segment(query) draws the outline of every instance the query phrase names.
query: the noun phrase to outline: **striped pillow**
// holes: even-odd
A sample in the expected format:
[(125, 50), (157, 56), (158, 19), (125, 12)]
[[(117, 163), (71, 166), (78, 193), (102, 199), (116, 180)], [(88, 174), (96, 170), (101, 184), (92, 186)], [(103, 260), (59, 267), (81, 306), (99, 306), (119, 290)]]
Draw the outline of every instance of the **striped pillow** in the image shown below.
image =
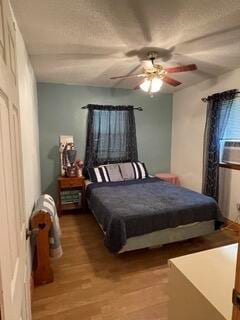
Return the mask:
[(106, 182), (123, 181), (123, 179), (120, 172), (119, 168), (120, 167), (116, 164), (112, 165), (103, 165), (98, 167), (90, 168), (88, 169), (90, 180), (93, 182)]
[(148, 177), (148, 173), (146, 169), (145, 164), (140, 162), (128, 162), (126, 163), (119, 163), (121, 174), (124, 180), (128, 180), (141, 179)]
[(141, 162), (132, 162), (132, 164), (134, 172), (135, 179), (143, 179), (149, 176), (148, 175), (148, 174), (145, 164)]
[[(130, 163), (116, 164), (102, 165), (98, 167), (89, 168), (88, 170), (90, 179), (93, 182), (110, 182), (127, 180), (136, 179), (143, 179), (147, 177), (148, 177), (148, 173), (144, 163), (140, 162), (128, 162)], [(123, 167), (121, 168), (122, 165), (125, 165), (125, 170), (120, 170), (124, 168)], [(129, 168), (127, 168), (126, 164), (130, 164)]]
[(131, 180), (135, 179), (135, 175), (134, 168), (131, 162), (128, 162), (124, 163), (119, 163), (119, 166), (120, 170), (123, 180)]
[(119, 166), (118, 164), (106, 164), (108, 165), (101, 166), (99, 167), (104, 167), (107, 172), (109, 178), (111, 182), (122, 181), (123, 181), (123, 179), (120, 171)]

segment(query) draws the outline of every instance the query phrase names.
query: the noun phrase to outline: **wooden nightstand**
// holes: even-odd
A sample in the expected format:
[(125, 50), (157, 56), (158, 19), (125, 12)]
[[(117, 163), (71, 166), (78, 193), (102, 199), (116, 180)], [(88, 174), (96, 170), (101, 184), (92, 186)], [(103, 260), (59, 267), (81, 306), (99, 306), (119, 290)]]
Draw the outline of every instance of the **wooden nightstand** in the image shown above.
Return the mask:
[[(62, 215), (63, 211), (78, 209), (84, 211), (85, 209), (85, 178), (83, 177), (59, 177), (57, 181), (58, 181), (58, 211), (59, 215)], [(80, 196), (81, 200), (79, 201)]]

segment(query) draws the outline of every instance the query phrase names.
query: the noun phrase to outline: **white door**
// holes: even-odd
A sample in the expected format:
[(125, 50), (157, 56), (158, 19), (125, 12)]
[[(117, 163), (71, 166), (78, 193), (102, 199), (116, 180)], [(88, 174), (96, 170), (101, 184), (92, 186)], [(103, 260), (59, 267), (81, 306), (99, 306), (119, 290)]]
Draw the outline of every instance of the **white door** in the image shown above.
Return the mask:
[(0, 298), (1, 320), (21, 320), (29, 319), (26, 310), (26, 297), (29, 296), (25, 285), (26, 263), (25, 217), (23, 199), (23, 185), (20, 122), (18, 95), (16, 64), (15, 28), (8, 2), (8, 0), (0, 0), (0, 283), (1, 291)]

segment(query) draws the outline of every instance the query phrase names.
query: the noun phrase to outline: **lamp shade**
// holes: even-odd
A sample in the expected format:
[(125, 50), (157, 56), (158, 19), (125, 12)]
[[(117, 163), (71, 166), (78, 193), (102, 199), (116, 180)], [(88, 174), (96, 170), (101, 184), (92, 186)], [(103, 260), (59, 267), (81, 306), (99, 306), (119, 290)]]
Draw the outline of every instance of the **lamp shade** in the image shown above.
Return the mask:
[(140, 86), (141, 89), (146, 92), (154, 93), (159, 91), (160, 90), (163, 83), (163, 81), (159, 78), (156, 77), (150, 80), (146, 79), (145, 80)]

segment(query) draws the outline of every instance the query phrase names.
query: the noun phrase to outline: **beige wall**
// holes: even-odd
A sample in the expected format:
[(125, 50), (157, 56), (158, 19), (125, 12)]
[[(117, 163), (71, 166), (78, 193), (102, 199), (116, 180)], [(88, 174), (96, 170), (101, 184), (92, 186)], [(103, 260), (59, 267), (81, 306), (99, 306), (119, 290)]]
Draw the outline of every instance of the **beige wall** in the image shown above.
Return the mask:
[(32, 67), (21, 34), (17, 28), (16, 37), (17, 67), (18, 71), (19, 87), (19, 101), (20, 105), (21, 127), (23, 157), (24, 173), (25, 204), (26, 218), (28, 220), (33, 208), (35, 200), (39, 197), (41, 188), (40, 183), (40, 167), (39, 144), (38, 115), (36, 82)]
[[(201, 98), (215, 93), (230, 89), (240, 88), (240, 68), (231, 72), (225, 74), (217, 78), (213, 78), (182, 90), (175, 93), (173, 97), (173, 109), (172, 140), (171, 171), (179, 175), (182, 185), (196, 191), (201, 191), (202, 179), (203, 145), (203, 139), (206, 114), (206, 103), (201, 102)], [(226, 169), (222, 169), (220, 177), (220, 200), (219, 202), (225, 216), (232, 220), (236, 218), (239, 213), (236, 208), (236, 203), (240, 201), (240, 171)]]

